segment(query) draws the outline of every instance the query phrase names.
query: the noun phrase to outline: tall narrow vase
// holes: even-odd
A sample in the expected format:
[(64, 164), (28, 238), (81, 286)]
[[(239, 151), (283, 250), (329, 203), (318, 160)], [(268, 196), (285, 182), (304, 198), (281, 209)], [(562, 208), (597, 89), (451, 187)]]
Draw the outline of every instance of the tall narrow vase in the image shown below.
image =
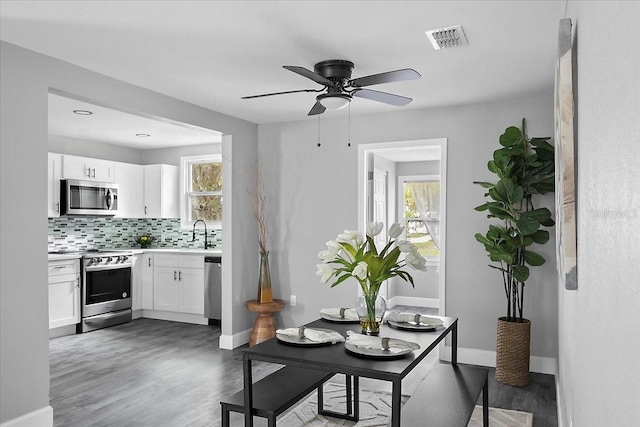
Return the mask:
[(258, 303), (269, 303), (273, 302), (271, 283), (269, 265), (269, 251), (261, 251), (260, 254), (259, 280), (258, 283), (258, 292), (257, 299)]
[(356, 311), (359, 318), (363, 334), (370, 335), (378, 335), (384, 314), (386, 310), (386, 302), (382, 297), (376, 294), (368, 295), (365, 294), (358, 297), (356, 307)]

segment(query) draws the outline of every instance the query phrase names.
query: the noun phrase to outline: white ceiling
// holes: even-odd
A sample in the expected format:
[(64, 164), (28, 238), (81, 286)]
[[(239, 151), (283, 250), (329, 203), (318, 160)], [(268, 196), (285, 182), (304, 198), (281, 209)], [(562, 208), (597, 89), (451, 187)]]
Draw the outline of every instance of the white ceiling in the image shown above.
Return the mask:
[[(352, 101), (351, 114), (356, 115), (411, 109), (420, 109), (500, 100), (552, 91), (559, 19), (564, 17), (566, 1), (298, 1), (0, 1), (0, 39), (69, 62), (79, 66), (213, 110), (260, 124), (308, 119), (307, 113), (315, 101), (315, 93), (300, 93), (241, 101), (244, 95), (320, 87), (316, 83), (284, 69), (282, 65), (298, 65), (312, 70), (315, 63), (328, 59), (346, 59), (355, 63), (353, 78), (403, 68), (413, 68), (423, 76), (420, 80), (379, 85), (375, 89), (412, 97), (414, 102), (404, 107), (395, 107), (360, 98)], [(461, 24), (470, 45), (455, 49), (435, 51), (424, 34), (426, 30)], [(346, 114), (346, 109), (331, 114)]]

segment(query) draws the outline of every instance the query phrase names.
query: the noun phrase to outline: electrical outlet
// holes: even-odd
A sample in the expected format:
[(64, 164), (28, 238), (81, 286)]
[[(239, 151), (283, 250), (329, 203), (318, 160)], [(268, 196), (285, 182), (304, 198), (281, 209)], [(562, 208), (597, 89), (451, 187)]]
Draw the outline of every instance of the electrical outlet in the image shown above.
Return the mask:
[(297, 300), (296, 295), (290, 295), (290, 306), (296, 306), (297, 302)]

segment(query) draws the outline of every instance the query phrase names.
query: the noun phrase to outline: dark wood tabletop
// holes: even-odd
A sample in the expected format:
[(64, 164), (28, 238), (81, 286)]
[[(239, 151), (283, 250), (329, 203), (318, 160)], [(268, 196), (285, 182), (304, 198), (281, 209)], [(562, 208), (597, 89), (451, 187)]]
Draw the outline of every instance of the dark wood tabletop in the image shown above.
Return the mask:
[[(452, 364), (457, 364), (457, 318), (434, 316), (443, 320), (444, 325), (431, 332), (399, 330), (385, 324), (381, 328), (380, 336), (400, 339), (420, 344), (420, 348), (402, 357), (394, 359), (361, 357), (347, 352), (343, 343), (324, 346), (309, 346), (287, 345), (274, 338), (243, 350), (243, 361), (245, 404), (245, 427), (253, 427), (253, 419), (251, 415), (252, 391), (252, 360), (256, 360), (333, 372), (362, 377), (392, 381), (392, 426), (400, 427), (401, 391), (402, 379), (416, 366), (451, 332)], [(320, 318), (304, 326), (311, 328), (321, 328), (334, 330), (346, 337), (348, 331), (361, 332), (359, 324), (332, 322)]]

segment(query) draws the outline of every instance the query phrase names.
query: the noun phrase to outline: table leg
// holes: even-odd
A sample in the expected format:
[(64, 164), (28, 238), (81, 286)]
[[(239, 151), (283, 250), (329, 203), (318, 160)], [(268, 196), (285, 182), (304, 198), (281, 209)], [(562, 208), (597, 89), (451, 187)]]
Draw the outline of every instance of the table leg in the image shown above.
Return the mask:
[(243, 364), (244, 386), (244, 409), (245, 427), (253, 427), (252, 402), (252, 387), (253, 383), (252, 378), (252, 368), (251, 361), (247, 354), (243, 354)]
[(452, 366), (457, 366), (457, 345), (458, 337), (457, 324), (457, 320), (453, 323), (452, 330), (451, 329), (452, 335), (452, 355), (451, 362)]
[(402, 383), (400, 378), (392, 381), (392, 397), (391, 420), (391, 427), (401, 427), (400, 421), (401, 409), (401, 387)]

